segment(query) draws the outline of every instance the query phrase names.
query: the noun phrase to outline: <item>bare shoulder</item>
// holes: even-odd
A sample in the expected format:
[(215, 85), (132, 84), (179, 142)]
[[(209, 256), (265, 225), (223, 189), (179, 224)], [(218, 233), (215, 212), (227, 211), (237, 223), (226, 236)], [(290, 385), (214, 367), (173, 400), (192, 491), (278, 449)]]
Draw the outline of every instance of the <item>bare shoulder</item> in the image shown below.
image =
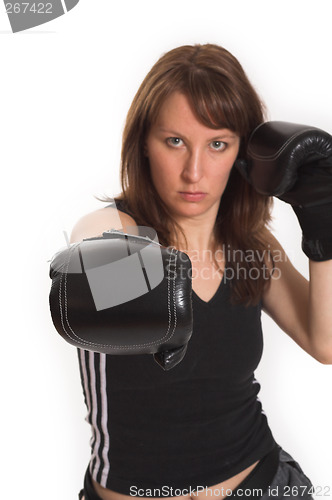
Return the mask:
[(294, 266), (283, 248), (277, 239), (270, 233), (266, 235), (269, 242), (269, 248), (273, 257), (274, 265), (275, 270), (270, 281), (270, 285), (263, 294), (263, 310), (276, 322), (278, 326), (309, 354), (315, 357), (311, 342), (309, 337), (307, 325), (308, 300), (309, 296), (309, 282)]
[(133, 228), (136, 224), (133, 218), (126, 214), (118, 210), (114, 207), (105, 207), (91, 212), (84, 215), (77, 221), (72, 230), (70, 239), (70, 243), (78, 242), (90, 237), (101, 236), (103, 232), (112, 229), (122, 230), (125, 232), (132, 233), (134, 232)]
[(277, 239), (270, 230), (266, 227), (265, 226), (263, 234), (267, 241), (269, 246), (269, 249), (274, 250), (276, 249), (283, 250), (282, 247)]
[(276, 237), (272, 233), (272, 232), (265, 227), (265, 233), (264, 235), (268, 244), (268, 249), (265, 262), (270, 271), (273, 271), (272, 281), (270, 279), (270, 285), (266, 290), (264, 296), (266, 305), (269, 303), (270, 308), (273, 300), (274, 300), (288, 289), (287, 293), (296, 293), (297, 287), (303, 287), (307, 281), (300, 272), (296, 269), (287, 253)]
[(264, 255), (265, 259), (265, 263), (270, 270), (278, 268), (284, 264), (282, 263), (288, 263), (291, 265), (289, 258), (281, 244), (269, 229), (265, 227), (263, 234), (266, 240), (268, 245), (266, 251)]

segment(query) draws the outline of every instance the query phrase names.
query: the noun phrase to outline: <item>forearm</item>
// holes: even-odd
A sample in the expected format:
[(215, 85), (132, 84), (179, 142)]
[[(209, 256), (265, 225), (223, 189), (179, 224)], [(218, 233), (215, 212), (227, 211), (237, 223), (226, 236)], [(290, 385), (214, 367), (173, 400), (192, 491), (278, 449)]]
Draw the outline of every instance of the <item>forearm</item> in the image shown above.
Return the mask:
[(322, 360), (328, 364), (332, 364), (332, 259), (320, 262), (309, 260), (309, 271), (310, 275), (309, 288), (309, 326), (310, 336), (314, 345)]

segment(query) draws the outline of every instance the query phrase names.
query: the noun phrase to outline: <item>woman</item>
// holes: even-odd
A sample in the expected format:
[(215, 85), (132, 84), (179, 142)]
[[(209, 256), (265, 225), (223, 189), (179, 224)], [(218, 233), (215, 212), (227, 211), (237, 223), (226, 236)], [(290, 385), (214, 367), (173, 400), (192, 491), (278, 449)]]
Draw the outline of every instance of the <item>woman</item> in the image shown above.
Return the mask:
[(287, 496), (312, 498), (312, 486), (297, 462), (276, 443), (257, 395), (261, 388), (253, 375), (262, 354), (261, 310), (266, 311), (297, 344), (319, 361), (327, 363), (310, 341), (305, 314), (308, 309), (309, 283), (292, 265), (281, 246), (268, 229), (271, 218), (272, 198), (258, 194), (233, 166), (238, 155), (244, 156), (250, 132), (264, 120), (263, 106), (237, 60), (223, 48), (209, 44), (179, 47), (165, 54), (153, 67), (138, 90), (129, 111), (123, 137), (122, 160), (122, 194), (116, 200), (122, 224), (117, 226), (114, 204), (83, 217), (72, 230), (71, 242), (98, 235), (113, 226), (129, 232), (134, 224), (154, 227), (163, 246), (173, 245), (190, 255), (193, 268), (192, 273), (194, 329), (184, 360), (169, 372), (162, 372), (151, 360), (151, 356), (107, 356), (78, 350), (83, 388), (92, 430), (92, 454), (80, 499), (119, 500), (130, 496), (192, 498), (238, 496), (246, 489), (246, 496), (269, 498), (273, 487), (275, 499)]

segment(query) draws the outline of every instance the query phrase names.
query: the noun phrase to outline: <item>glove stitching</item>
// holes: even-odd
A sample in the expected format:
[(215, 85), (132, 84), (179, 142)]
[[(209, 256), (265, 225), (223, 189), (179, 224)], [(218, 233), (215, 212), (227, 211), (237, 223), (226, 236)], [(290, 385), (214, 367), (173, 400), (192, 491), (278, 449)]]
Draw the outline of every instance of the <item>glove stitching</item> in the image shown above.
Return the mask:
[[(61, 272), (59, 290), (59, 306), (61, 322), (62, 327), (64, 332), (71, 340), (75, 341), (68, 333), (65, 328), (63, 320), (63, 315), (61, 303), (62, 280), (64, 275), (65, 275), (66, 277), (68, 269), (71, 256), (71, 255), (77, 247), (79, 243), (77, 243), (70, 248), (68, 254), (68, 260), (62, 265), (61, 266)], [(65, 268), (64, 272), (62, 269)]]
[[(96, 346), (117, 349), (129, 349), (157, 344), (162, 340), (166, 338), (170, 330), (171, 320), (170, 290), (170, 280), (169, 276), (170, 272), (170, 266), (168, 266), (167, 286), (168, 320), (168, 326), (166, 334), (161, 338), (155, 341), (147, 343), (128, 346), (123, 345), (121, 346), (117, 346), (109, 344), (103, 344), (91, 342), (83, 339), (77, 335), (71, 327), (69, 323), (67, 311), (67, 279), (68, 269), (72, 253), (78, 245), (78, 244), (71, 248), (68, 254), (68, 259), (65, 273), (61, 273), (59, 291), (59, 300), (60, 314), (62, 327), (66, 335), (73, 341), (86, 346)], [(65, 317), (68, 327), (77, 340), (76, 340), (67, 332), (64, 324), (61, 303), (62, 280), (64, 274), (65, 276), (64, 286), (65, 312)], [(176, 304), (174, 298), (173, 299), (174, 309), (174, 325), (172, 333), (168, 340), (174, 335), (177, 323)], [(178, 250), (174, 256), (174, 249), (171, 250), (171, 255), (175, 257), (174, 264), (176, 270), (176, 263), (178, 254)], [(173, 288), (173, 297), (175, 297), (175, 279), (172, 280), (174, 281)]]

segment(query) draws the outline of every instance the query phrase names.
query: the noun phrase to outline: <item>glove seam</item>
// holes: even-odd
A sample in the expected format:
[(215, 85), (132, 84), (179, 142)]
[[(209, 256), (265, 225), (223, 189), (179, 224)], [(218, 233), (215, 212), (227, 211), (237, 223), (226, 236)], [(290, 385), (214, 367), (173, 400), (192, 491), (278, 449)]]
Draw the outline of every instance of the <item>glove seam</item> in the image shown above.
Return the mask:
[[(248, 149), (248, 153), (252, 159), (263, 159), (269, 161), (274, 160), (280, 156), (293, 140), (305, 133), (312, 131), (313, 129), (309, 127), (310, 128), (308, 128), (297, 133), (292, 136), (283, 144), (281, 148), (279, 148), (277, 152), (272, 155), (259, 155), (256, 153), (252, 151), (252, 145), (249, 140)], [(314, 149), (311, 150), (313, 151), (307, 151), (305, 152), (309, 154), (313, 152), (314, 153), (320, 155), (323, 159), (327, 155), (323, 153)]]
[[(71, 257), (78, 244), (72, 247), (68, 253), (68, 260), (65, 273), (61, 273), (59, 291), (59, 305), (62, 328), (65, 333), (73, 342), (82, 344), (82, 346), (108, 347), (114, 349), (131, 349), (136, 347), (138, 348), (151, 345), (158, 344), (168, 336), (171, 326), (172, 321), (171, 304), (170, 281), (173, 282), (174, 325), (173, 330), (168, 340), (172, 338), (175, 332), (177, 323), (176, 304), (174, 299), (175, 293), (175, 276), (171, 281), (170, 276), (170, 266), (168, 266), (168, 276), (163, 279), (167, 279), (167, 293), (168, 315), (168, 326), (166, 334), (158, 340), (151, 342), (131, 345), (129, 346), (121, 345), (117, 346), (109, 344), (104, 344), (88, 341), (83, 339), (76, 334), (70, 325), (68, 318), (67, 299), (67, 279), (68, 269)], [(63, 314), (61, 302), (62, 280), (63, 276), (65, 276), (64, 283), (64, 305), (65, 319), (68, 327), (75, 338), (72, 337), (65, 327), (63, 319)], [(176, 269), (176, 264), (178, 252), (174, 253), (173, 247), (170, 254), (175, 257), (174, 266)]]

